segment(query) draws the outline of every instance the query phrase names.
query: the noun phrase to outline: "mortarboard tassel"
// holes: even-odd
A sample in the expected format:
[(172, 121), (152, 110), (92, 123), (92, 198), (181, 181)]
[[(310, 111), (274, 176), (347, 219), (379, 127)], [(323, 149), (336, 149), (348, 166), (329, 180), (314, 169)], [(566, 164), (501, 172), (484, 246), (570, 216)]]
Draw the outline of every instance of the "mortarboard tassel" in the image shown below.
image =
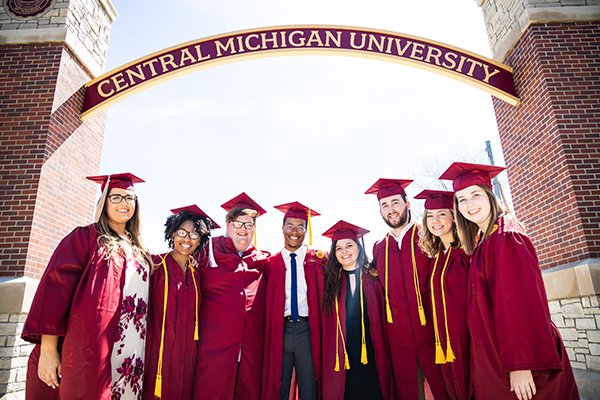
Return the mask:
[(366, 339), (365, 327), (364, 310), (364, 299), (362, 281), (362, 271), (359, 271), (359, 279), (360, 293), (361, 315), (361, 326), (362, 330), (361, 347), (361, 364), (368, 364), (367, 352)]
[(309, 208), (307, 211), (307, 224), (309, 236), (309, 244), (311, 247), (313, 242), (312, 239), (312, 230), (311, 215), (311, 211)]
[(388, 281), (389, 257), (389, 233), (386, 237), (385, 261), (385, 294), (386, 314), (388, 323), (393, 323), (393, 318), (392, 314), (389, 300)]
[(437, 268), (440, 252), (438, 250), (435, 260), (433, 268), (431, 272), (430, 283), (430, 292), (432, 312), (433, 325), (434, 329), (435, 345), (435, 364), (446, 364), (446, 359), (440, 341), (439, 335), (439, 331), (437, 319), (437, 314), (435, 296), (435, 287), (434, 283), (435, 279), (435, 275)]
[(254, 227), (253, 244), (256, 249), (257, 247), (257, 225), (255, 221)]
[(164, 283), (163, 315), (162, 322), (161, 335), (159, 351), (159, 355), (157, 369), (157, 374), (155, 382), (155, 391), (154, 393), (155, 397), (161, 398), (162, 386), (162, 368), (164, 345), (165, 326), (166, 320), (167, 303), (168, 295), (168, 275), (166, 263), (166, 258), (168, 254), (163, 257), (161, 256), (165, 282)]
[(198, 323), (198, 316), (199, 302), (198, 289), (196, 281), (194, 274), (194, 269), (191, 262), (191, 256), (189, 256), (188, 265), (190, 269), (194, 286), (195, 290), (195, 321), (194, 336), (194, 340), (197, 341), (199, 340)]
[(103, 210), (105, 206), (106, 199), (109, 191), (110, 177), (110, 175), (109, 175), (106, 182), (104, 190), (103, 190), (100, 198), (97, 205), (95, 215), (95, 222), (98, 222), (102, 214)]
[(451, 346), (448, 324), (446, 306), (445, 292), (444, 285), (444, 277), (446, 270), (450, 257), (452, 250), (451, 246), (448, 251), (447, 257), (442, 271), (441, 278), (441, 286), (443, 307), (444, 317), (445, 323), (446, 339), (446, 362), (453, 362), (456, 358)]
[(413, 275), (416, 294), (417, 299), (418, 311), (421, 325), (424, 326), (426, 325), (426, 320), (422, 303), (422, 297), (420, 291), (420, 286), (417, 267), (416, 263), (415, 252), (415, 244), (414, 240), (417, 227), (416, 223), (413, 227), (411, 238), (411, 252), (413, 268)]
[(217, 266), (217, 264), (214, 256), (214, 252), (212, 244), (212, 236), (209, 236), (208, 246), (209, 264), (212, 268), (216, 268)]

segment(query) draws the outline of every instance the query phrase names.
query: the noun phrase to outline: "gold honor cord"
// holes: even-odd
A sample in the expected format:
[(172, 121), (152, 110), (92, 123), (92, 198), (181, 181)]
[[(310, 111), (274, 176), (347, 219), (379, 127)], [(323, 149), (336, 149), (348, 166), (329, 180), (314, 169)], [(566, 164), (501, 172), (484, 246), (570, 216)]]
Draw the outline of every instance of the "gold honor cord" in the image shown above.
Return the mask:
[(194, 336), (194, 340), (197, 341), (199, 340), (198, 322), (199, 302), (198, 289), (196, 281), (194, 274), (194, 269), (192, 265), (192, 260), (191, 256), (189, 256), (188, 261), (188, 265), (191, 272), (193, 284), (194, 284), (195, 292), (195, 321)]
[(161, 258), (164, 274), (164, 292), (163, 309), (163, 313), (159, 354), (157, 369), (157, 373), (155, 383), (155, 387), (154, 396), (158, 398), (162, 398), (162, 368), (163, 358), (164, 344), (164, 340), (166, 317), (167, 306), (168, 292), (168, 276), (166, 262), (166, 258), (169, 254), (165, 254), (165, 257), (161, 256)]
[(389, 260), (388, 262), (389, 254), (389, 233), (386, 237), (385, 260), (385, 295), (386, 309), (387, 323), (393, 323), (393, 318), (389, 300), (388, 281), (388, 276)]
[(425, 317), (424, 310), (422, 303), (422, 297), (420, 291), (420, 287), (415, 255), (415, 246), (414, 241), (415, 233), (417, 228), (416, 223), (413, 227), (411, 238), (411, 251), (413, 271), (413, 275), (414, 281), (417, 300), (418, 310), (421, 325), (424, 326), (426, 325), (426, 321)]
[(362, 271), (359, 271), (360, 298), (361, 308), (361, 326), (362, 330), (361, 345), (361, 364), (368, 364), (367, 352), (366, 339), (365, 325), (364, 316), (364, 300), (362, 280)]
[(311, 212), (309, 208), (307, 211), (307, 221), (309, 237), (309, 245), (312, 246), (312, 229), (311, 216)]
[(446, 343), (447, 347), (446, 352), (446, 356), (445, 358), (447, 363), (453, 362), (456, 358), (453, 352), (451, 345), (449, 334), (447, 314), (446, 307), (446, 302), (444, 286), (444, 278), (448, 263), (451, 255), (452, 247), (450, 247), (448, 251), (447, 257), (442, 270), (441, 279), (441, 286), (443, 307), (446, 337), (447, 338)]
[[(441, 250), (436, 255), (433, 269), (431, 273), (430, 284), (431, 297), (432, 309), (432, 316), (434, 325), (435, 341), (435, 364), (445, 364), (447, 361), (442, 348), (441, 343), (439, 336), (439, 330), (438, 326), (436, 305), (435, 296), (434, 284), (435, 278), (435, 274)], [(446, 268), (448, 263), (449, 257), (447, 257), (442, 271), (442, 275)], [(444, 304), (444, 315), (446, 318), (445, 311), (445, 301)], [(446, 321), (446, 335), (447, 333), (447, 319)], [(445, 299), (443, 295), (443, 302)]]
[(342, 343), (344, 354), (345, 369), (350, 369), (350, 366), (344, 337), (339, 316), (339, 310), (338, 297), (335, 298), (336, 318), (337, 327), (336, 332), (336, 358), (334, 370), (336, 372), (340, 372), (339, 351), (339, 337), (341, 336)]

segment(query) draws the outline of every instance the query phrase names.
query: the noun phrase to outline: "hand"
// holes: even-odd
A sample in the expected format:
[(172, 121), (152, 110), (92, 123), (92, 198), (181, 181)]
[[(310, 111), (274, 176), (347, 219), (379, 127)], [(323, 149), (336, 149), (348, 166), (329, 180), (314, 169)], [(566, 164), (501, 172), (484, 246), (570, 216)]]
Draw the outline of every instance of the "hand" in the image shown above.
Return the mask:
[(519, 400), (531, 400), (536, 393), (536, 389), (532, 374), (530, 370), (519, 370), (517, 371), (512, 371), (509, 373), (510, 379), (511, 391), (514, 391), (516, 395)]
[(61, 377), (61, 366), (60, 355), (57, 348), (58, 340), (58, 336), (50, 336), (42, 335), (42, 341), (39, 361), (38, 364), (38, 378), (54, 389), (59, 386), (59, 380)]

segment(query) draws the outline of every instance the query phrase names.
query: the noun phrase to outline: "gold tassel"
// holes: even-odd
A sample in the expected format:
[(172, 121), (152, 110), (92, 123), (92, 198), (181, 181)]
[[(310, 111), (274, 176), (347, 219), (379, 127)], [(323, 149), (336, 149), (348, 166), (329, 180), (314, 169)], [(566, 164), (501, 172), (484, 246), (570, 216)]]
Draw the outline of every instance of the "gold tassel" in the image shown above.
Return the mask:
[(253, 244), (254, 247), (257, 248), (257, 224), (255, 223), (254, 227)]
[(449, 338), (447, 340), (447, 347), (446, 362), (453, 362), (456, 358), (454, 353), (453, 352)]
[(367, 351), (366, 343), (361, 346), (361, 364), (368, 364)]
[(198, 289), (194, 273), (194, 269), (192, 266), (191, 257), (190, 255), (188, 262), (188, 266), (190, 269), (194, 286), (195, 290), (195, 318), (194, 339), (196, 341), (200, 340), (199, 339), (198, 323), (199, 303)]
[(387, 323), (393, 323), (393, 318), (390, 304), (389, 300), (388, 283), (388, 270), (389, 264), (388, 266), (389, 238), (389, 233), (386, 237), (385, 261), (385, 295), (386, 309)]
[(350, 369), (350, 365), (347, 352), (344, 349), (345, 364), (345, 368), (346, 370)]
[(339, 354), (336, 354), (336, 360), (334, 370), (335, 372), (339, 372), (340, 371)]
[(199, 339), (198, 324), (198, 323), (199, 322), (195, 322), (194, 339), (196, 341), (200, 340)]
[(419, 305), (418, 307), (418, 311), (420, 320), (420, 324), (423, 326), (427, 325), (426, 324), (426, 320), (424, 312), (424, 309), (422, 305)]
[(361, 315), (361, 334), (362, 332), (361, 339), (361, 364), (367, 364), (368, 362), (367, 356), (366, 339), (365, 321), (364, 316), (364, 299), (362, 279), (362, 271), (359, 271), (359, 287), (360, 293)]
[(307, 211), (307, 221), (309, 237), (309, 244), (311, 247), (313, 242), (312, 237), (312, 229), (311, 216), (311, 212), (309, 208)]
[(440, 343), (436, 341), (435, 346), (436, 350), (435, 355), (435, 364), (445, 364), (446, 362), (446, 358), (445, 358), (443, 350)]
[(162, 394), (161, 396), (162, 390), (162, 374), (161, 376), (160, 374), (156, 376), (155, 387), (154, 396), (158, 398), (162, 398)]

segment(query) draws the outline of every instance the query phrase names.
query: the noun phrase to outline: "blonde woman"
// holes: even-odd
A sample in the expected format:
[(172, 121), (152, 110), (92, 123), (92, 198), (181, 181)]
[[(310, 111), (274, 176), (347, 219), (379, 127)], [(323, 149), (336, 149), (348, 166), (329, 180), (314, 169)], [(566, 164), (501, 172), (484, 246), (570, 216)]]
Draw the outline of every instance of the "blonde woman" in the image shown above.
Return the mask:
[(26, 389), (26, 399), (76, 398), (95, 399), (141, 399), (144, 367), (144, 343), (146, 332), (149, 257), (140, 239), (139, 204), (132, 184), (144, 181), (130, 173), (89, 177), (87, 178), (102, 185), (102, 196), (98, 204), (96, 223), (75, 229), (61, 241), (50, 260), (41, 280), (22, 333), (23, 339), (37, 344), (29, 359)]
[(578, 399), (578, 393), (569, 360), (557, 328), (551, 321), (545, 289), (536, 253), (532, 243), (514, 217), (506, 214), (492, 191), (491, 179), (505, 168), (467, 163), (453, 163), (440, 178), (453, 180), (454, 195), (454, 209), (456, 214), (458, 233), (465, 252), (471, 256), (469, 276), (469, 295), (467, 317), (471, 338), (471, 369), (475, 398), (482, 399), (512, 400), (545, 399)]

